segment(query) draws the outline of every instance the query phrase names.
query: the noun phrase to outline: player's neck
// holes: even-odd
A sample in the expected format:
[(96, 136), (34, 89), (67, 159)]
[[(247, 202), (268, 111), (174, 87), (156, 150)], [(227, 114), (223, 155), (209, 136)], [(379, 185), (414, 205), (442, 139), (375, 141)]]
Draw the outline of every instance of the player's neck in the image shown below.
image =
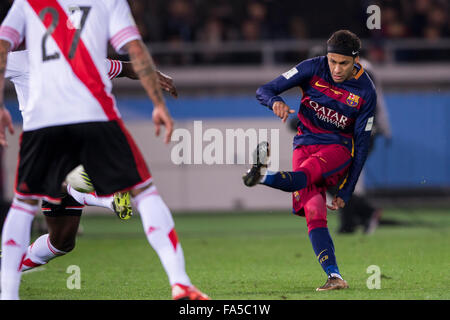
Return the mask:
[(350, 74), (344, 81), (347, 81), (352, 79), (356, 76), (359, 71), (357, 67), (355, 66), (354, 66), (351, 73)]

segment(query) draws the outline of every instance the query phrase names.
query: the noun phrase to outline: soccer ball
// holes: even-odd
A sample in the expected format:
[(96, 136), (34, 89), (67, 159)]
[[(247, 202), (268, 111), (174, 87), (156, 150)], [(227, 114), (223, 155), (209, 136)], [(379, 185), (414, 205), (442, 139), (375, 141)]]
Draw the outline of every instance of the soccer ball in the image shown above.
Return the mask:
[(68, 184), (77, 191), (85, 193), (89, 193), (94, 191), (94, 188), (89, 177), (85, 171), (83, 166), (79, 165), (68, 174), (66, 178), (66, 183)]

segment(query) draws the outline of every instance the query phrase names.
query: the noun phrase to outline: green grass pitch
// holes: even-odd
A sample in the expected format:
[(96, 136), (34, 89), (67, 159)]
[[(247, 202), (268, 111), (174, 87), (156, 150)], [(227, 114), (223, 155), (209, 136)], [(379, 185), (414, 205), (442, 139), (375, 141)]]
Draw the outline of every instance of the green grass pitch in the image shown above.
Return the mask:
[[(381, 225), (374, 234), (367, 236), (359, 232), (352, 235), (337, 235), (336, 231), (338, 222), (336, 214), (329, 213), (329, 227), (334, 240), (339, 267), (350, 288), (346, 290), (316, 293), (315, 288), (323, 284), (326, 278), (311, 248), (304, 219), (293, 215), (288, 212), (192, 214), (174, 214), (177, 232), (185, 254), (187, 271), (193, 283), (214, 299), (231, 300), (383, 299), (450, 299), (450, 274), (450, 211), (434, 209), (395, 210), (385, 210), (383, 218), (402, 223), (396, 226)], [(82, 218), (83, 234), (78, 238), (76, 248), (69, 254), (54, 260), (44, 266), (23, 274), (20, 292), (21, 299), (121, 299), (140, 299), (162, 300), (170, 299), (170, 289), (166, 275), (156, 254), (147, 242), (138, 215), (125, 223), (112, 216), (87, 216)], [(372, 265), (378, 265), (381, 271), (381, 289), (368, 289), (367, 280), (372, 274), (367, 273), (367, 268)], [(81, 289), (67, 289), (67, 280), (72, 275), (66, 272), (71, 264), (80, 267)]]

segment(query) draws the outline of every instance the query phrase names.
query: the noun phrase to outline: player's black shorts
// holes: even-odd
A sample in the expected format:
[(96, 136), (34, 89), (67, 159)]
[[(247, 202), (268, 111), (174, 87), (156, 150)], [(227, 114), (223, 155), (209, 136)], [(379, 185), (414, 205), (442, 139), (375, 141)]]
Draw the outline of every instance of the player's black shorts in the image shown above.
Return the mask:
[(141, 152), (121, 120), (106, 122), (93, 122), (56, 126), (23, 132), (21, 136), (18, 166), (16, 176), (16, 197), (24, 199), (31, 198), (40, 198), (53, 203), (59, 203), (61, 199), (61, 185), (70, 171), (80, 164), (84, 166), (85, 170), (89, 176), (98, 196), (109, 196), (119, 191), (124, 191), (151, 183), (151, 176)]
[(68, 194), (62, 196), (60, 204), (55, 204), (48, 202), (44, 200), (41, 205), (42, 213), (46, 216), (52, 217), (69, 216), (81, 216), (84, 205), (78, 203), (73, 197)]

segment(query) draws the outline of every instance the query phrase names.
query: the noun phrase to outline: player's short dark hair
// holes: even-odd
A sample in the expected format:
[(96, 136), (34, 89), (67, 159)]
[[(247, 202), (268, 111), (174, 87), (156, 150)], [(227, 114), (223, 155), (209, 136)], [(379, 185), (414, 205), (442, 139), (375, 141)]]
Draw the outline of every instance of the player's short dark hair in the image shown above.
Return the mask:
[(359, 53), (355, 55), (353, 53), (348, 55), (355, 56), (359, 55), (361, 47), (361, 41), (357, 35), (348, 30), (338, 30), (331, 35), (327, 42), (327, 48), (338, 48), (346, 52), (355, 52)]

